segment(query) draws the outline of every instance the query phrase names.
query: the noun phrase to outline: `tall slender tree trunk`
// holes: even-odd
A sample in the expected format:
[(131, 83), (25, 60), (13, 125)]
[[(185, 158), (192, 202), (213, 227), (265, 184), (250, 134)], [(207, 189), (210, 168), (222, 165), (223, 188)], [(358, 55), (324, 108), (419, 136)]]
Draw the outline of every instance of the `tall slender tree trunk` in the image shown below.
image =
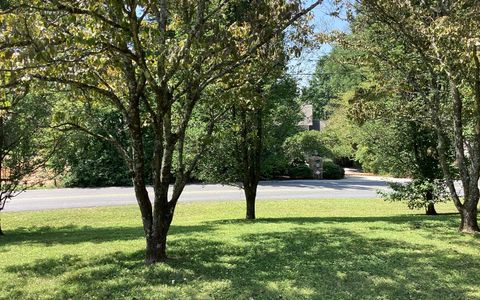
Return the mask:
[(246, 199), (246, 219), (252, 220), (256, 218), (255, 211), (255, 207), (257, 188), (257, 184), (253, 184), (251, 182), (248, 186), (244, 186), (244, 191)]
[[(243, 184), (246, 201), (246, 219), (252, 220), (256, 218), (255, 209), (258, 183), (259, 183), (261, 175), (261, 159), (263, 148), (263, 113), (261, 109), (257, 109), (251, 112), (251, 116), (249, 117), (245, 109), (241, 111), (242, 124), (243, 123), (242, 137), (243, 143), (241, 144), (243, 155), (242, 163), (243, 167)], [(249, 129), (255, 132), (255, 136), (249, 136)]]

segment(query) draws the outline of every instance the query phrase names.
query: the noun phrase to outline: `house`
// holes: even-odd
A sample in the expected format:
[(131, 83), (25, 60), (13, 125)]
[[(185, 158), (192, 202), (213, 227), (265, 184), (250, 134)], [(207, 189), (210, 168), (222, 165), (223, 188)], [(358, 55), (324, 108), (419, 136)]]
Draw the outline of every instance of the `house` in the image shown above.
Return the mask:
[(298, 124), (302, 129), (307, 130), (314, 130), (319, 131), (323, 129), (326, 125), (326, 121), (322, 120), (314, 119), (313, 116), (313, 105), (307, 104), (305, 104), (301, 106), (301, 114), (303, 118)]

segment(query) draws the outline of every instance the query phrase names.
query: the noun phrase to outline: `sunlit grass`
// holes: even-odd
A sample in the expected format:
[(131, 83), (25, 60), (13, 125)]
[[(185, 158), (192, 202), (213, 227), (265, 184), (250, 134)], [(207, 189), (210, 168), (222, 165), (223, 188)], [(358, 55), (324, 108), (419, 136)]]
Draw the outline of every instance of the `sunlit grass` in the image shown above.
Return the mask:
[[(434, 217), (422, 215), (421, 211), (410, 211), (401, 203), (386, 203), (381, 200), (336, 199), (332, 200), (306, 200), (262, 201), (258, 202), (258, 221), (243, 221), (244, 207), (242, 202), (179, 204), (169, 240), (169, 254), (172, 258), (169, 262), (151, 267), (143, 266), (144, 243), (138, 210), (135, 206), (62, 210), (44, 212), (8, 213), (2, 215), (2, 225), (7, 235), (0, 238), (0, 298), (7, 299), (266, 299), (465, 299), (480, 298), (479, 282), (480, 278), (480, 240), (475, 237), (457, 233), (458, 214), (446, 214)], [(447, 203), (437, 209), (441, 213), (453, 212), (453, 204)]]

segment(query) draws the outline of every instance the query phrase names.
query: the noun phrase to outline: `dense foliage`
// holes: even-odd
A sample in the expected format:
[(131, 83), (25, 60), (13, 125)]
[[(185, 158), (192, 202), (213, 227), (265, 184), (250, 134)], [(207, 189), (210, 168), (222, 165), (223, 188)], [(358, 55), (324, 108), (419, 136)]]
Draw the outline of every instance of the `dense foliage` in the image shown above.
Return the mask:
[(330, 158), (334, 156), (331, 151), (325, 145), (322, 132), (316, 131), (303, 131), (286, 139), (283, 145), (283, 149), (286, 155), (292, 164), (296, 164), (305, 162), (309, 157), (314, 156), (318, 156), (326, 158)]
[[(89, 109), (88, 114), (82, 115), (77, 113), (75, 116), (77, 120), (88, 116), (92, 121), (90, 126), (89, 133), (76, 130), (64, 130), (64, 138), (61, 147), (54, 153), (50, 163), (52, 169), (57, 173), (62, 184), (67, 187), (91, 187), (114, 186), (123, 186), (132, 185), (130, 173), (125, 161), (113, 144), (105, 140), (99, 139), (91, 135), (103, 135), (108, 133), (111, 136), (115, 136), (118, 141), (124, 145), (128, 145), (128, 138), (124, 130), (124, 125), (121, 116), (116, 112), (103, 109)], [(63, 110), (53, 113), (56, 118), (64, 118), (68, 112)]]
[(66, 143), (61, 152), (63, 157), (60, 158), (60, 153), (56, 153), (57, 159), (62, 159), (65, 164), (61, 178), (64, 186), (69, 187), (94, 187), (117, 186), (128, 186), (132, 184), (127, 166), (124, 161), (119, 155), (116, 149), (109, 144), (92, 138), (83, 134), (69, 134)]
[(345, 174), (345, 173), (344, 169), (340, 166), (334, 163), (332, 160), (327, 159), (323, 161), (323, 178), (326, 179), (340, 179), (344, 178)]
[[(231, 97), (239, 97), (245, 102), (241, 105), (227, 105), (224, 115), (217, 121), (211, 146), (207, 150), (195, 174), (196, 178), (209, 182), (234, 183), (242, 181), (244, 161), (241, 156), (243, 146), (255, 145), (255, 140), (260, 139), (262, 143), (260, 169), (262, 178), (274, 178), (281, 175), (285, 175), (289, 165), (289, 160), (282, 146), (285, 140), (300, 130), (297, 124), (300, 118), (300, 110), (297, 95), (297, 87), (295, 81), (291, 78), (286, 76), (276, 80), (272, 83), (263, 85), (260, 93), (254, 96), (250, 94), (235, 94)], [(257, 132), (256, 123), (261, 117), (261, 135)], [(242, 137), (242, 131), (248, 133)]]
[[(406, 200), (410, 208), (425, 207), (428, 214), (436, 214), (434, 204), (446, 199), (445, 185), (461, 217), (460, 232), (480, 233), (477, 219), (480, 190), (480, 14), (479, 1), (465, 0), (449, 1), (369, 0), (347, 1), (352, 32), (334, 36), (336, 44), (330, 54), (319, 59), (311, 84), (300, 95), (300, 102), (313, 104), (316, 117), (328, 121), (324, 132), (298, 131), (299, 105), (296, 83), (285, 74), (288, 59), (310, 44), (312, 31), (310, 12), (323, 1), (281, 0), (257, 1), (190, 0), (178, 1), (167, 0), (109, 1), (16, 0), (0, 2), (0, 211), (6, 202), (25, 187), (27, 176), (50, 157), (50, 151), (57, 152), (50, 162), (57, 173), (66, 172), (65, 183), (74, 186), (125, 185), (132, 182), (139, 207), (145, 242), (145, 263), (151, 264), (167, 260), (167, 238), (178, 201), (188, 181), (193, 177), (210, 182), (241, 183), (247, 199), (247, 219), (254, 219), (256, 190), (259, 180), (288, 174), (292, 178), (311, 178), (313, 173), (305, 164), (312, 155), (324, 158), (324, 179), (344, 178), (344, 170), (332, 160), (355, 160), (367, 171), (410, 177), (413, 182), (392, 186), (393, 192), (384, 196), (393, 201)], [(60, 150), (55, 135), (44, 133), (53, 128), (65, 134)], [(146, 188), (152, 184), (153, 194)]]
[[(44, 96), (40, 95), (28, 95), (24, 89), (17, 90), (4, 90), (0, 99), (0, 212), (4, 208), (6, 203), (25, 189), (39, 183), (37, 179), (31, 176), (37, 171), (45, 166), (51, 154), (55, 150), (57, 145), (56, 136), (50, 132), (47, 134), (50, 115), (50, 109)], [(1, 225), (0, 227), (0, 235), (2, 234)]]

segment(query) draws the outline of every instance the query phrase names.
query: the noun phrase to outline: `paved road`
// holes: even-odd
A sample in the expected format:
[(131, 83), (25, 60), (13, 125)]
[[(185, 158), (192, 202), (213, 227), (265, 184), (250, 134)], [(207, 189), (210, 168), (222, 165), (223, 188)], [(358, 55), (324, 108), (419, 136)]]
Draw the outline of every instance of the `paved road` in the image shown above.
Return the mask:
[[(373, 176), (354, 176), (341, 180), (323, 180), (319, 181), (309, 180), (267, 181), (261, 183), (258, 189), (258, 200), (275, 199), (302, 199), (325, 198), (370, 198), (377, 197), (376, 190), (388, 188), (385, 182), (392, 179)], [(80, 188), (37, 190), (26, 191), (6, 204), (4, 211), (22, 211), (88, 207), (107, 206), (128, 205), (136, 203), (132, 187), (113, 187), (111, 188), (96, 188), (86, 189)], [(244, 199), (243, 190), (230, 186), (191, 184), (186, 187), (180, 199), (181, 202), (213, 201), (231, 201)], [(153, 194), (151, 187), (148, 193)]]

